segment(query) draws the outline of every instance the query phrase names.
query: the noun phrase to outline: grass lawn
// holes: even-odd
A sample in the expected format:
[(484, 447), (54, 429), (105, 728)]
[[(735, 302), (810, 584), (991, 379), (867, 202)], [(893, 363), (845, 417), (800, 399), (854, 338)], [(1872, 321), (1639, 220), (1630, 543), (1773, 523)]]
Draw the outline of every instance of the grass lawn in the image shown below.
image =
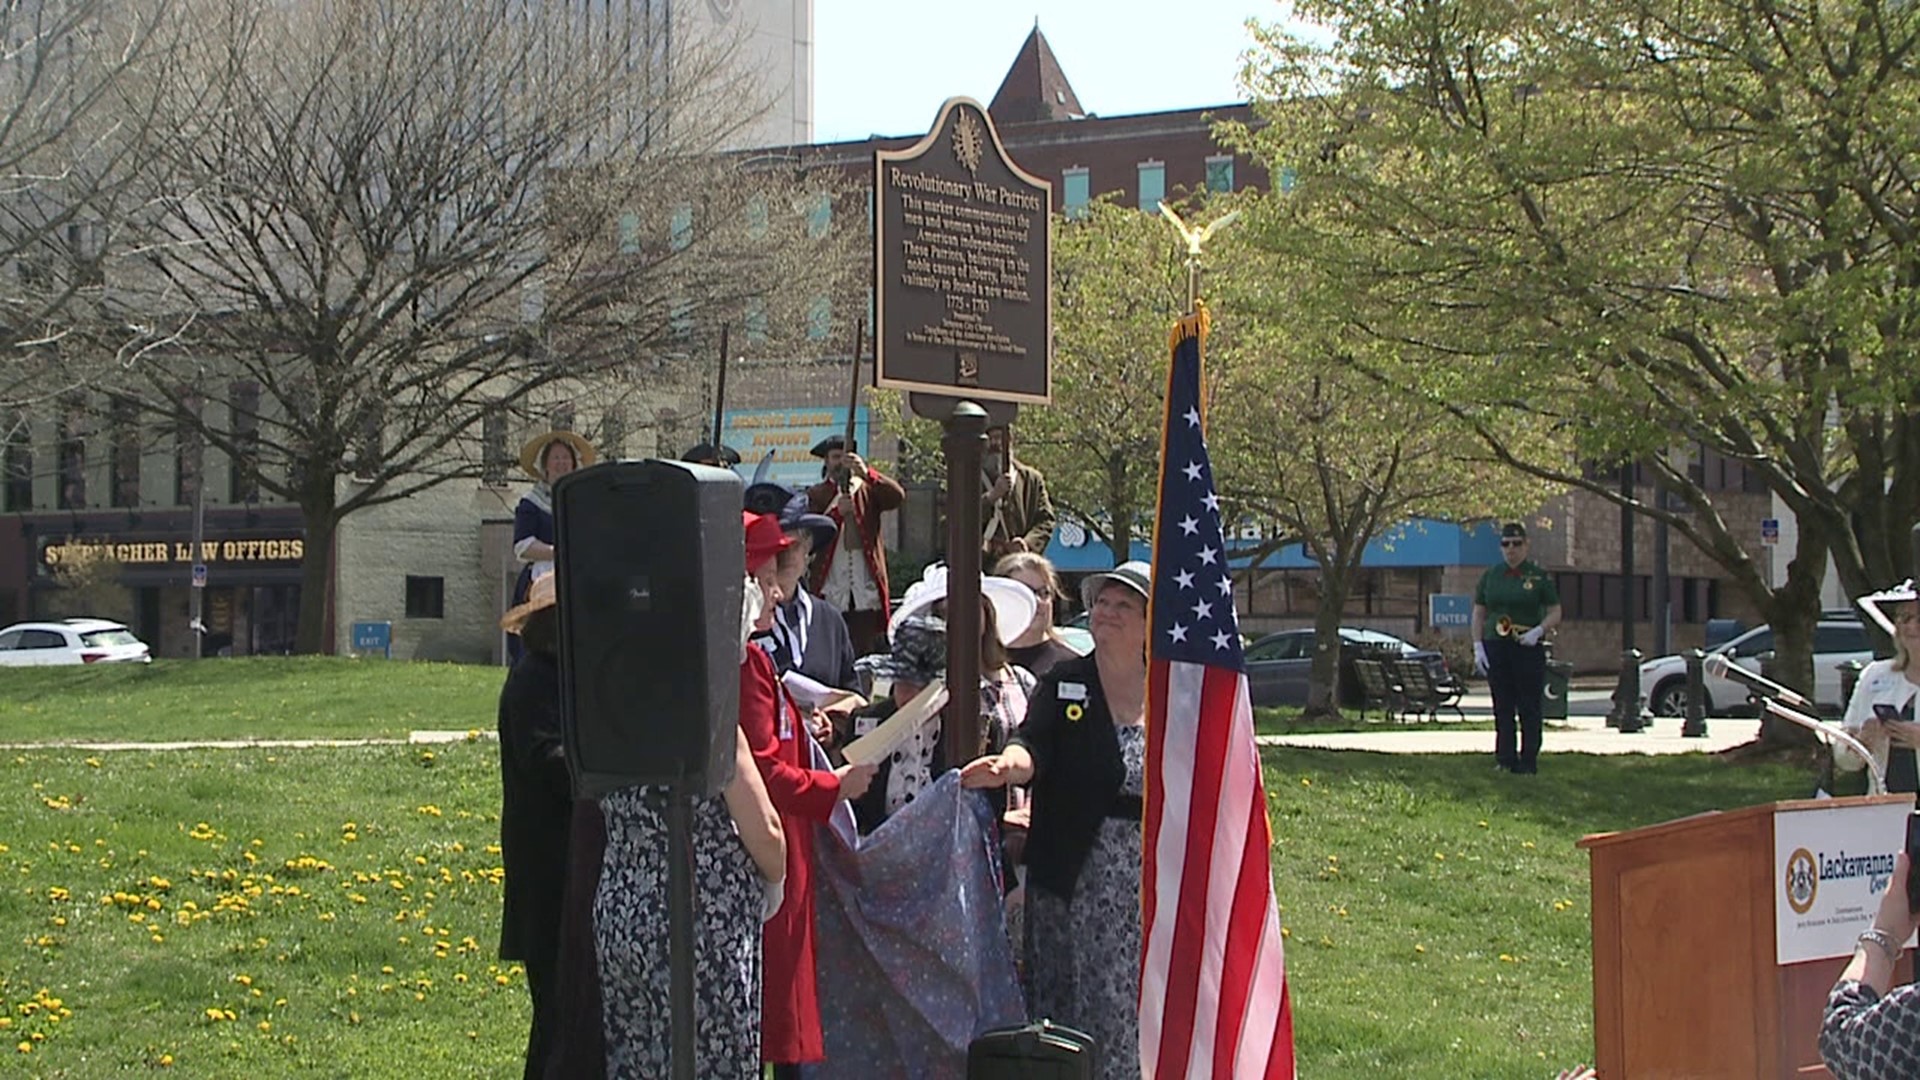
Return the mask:
[(413, 729), (493, 730), (504, 669), (486, 666), (319, 657), (264, 657), (203, 661), (157, 660), (152, 663), (33, 668), (0, 668), (0, 742), (99, 740), (171, 741), (200, 739), (404, 737)]
[[(1348, 708), (1338, 717), (1305, 718), (1301, 708), (1282, 706), (1256, 708), (1254, 712), (1256, 734), (1265, 735), (1354, 733), (1372, 732), (1379, 733), (1432, 730), (1461, 731), (1493, 731), (1492, 719), (1459, 720), (1449, 711), (1441, 712), (1442, 719), (1432, 720), (1421, 715), (1405, 720), (1390, 720), (1375, 714), (1362, 721), (1357, 710)], [(1552, 730), (1556, 723), (1548, 721), (1547, 729)]]
[[(92, 753), (68, 748), (0, 752), (0, 1075), (86, 1078), (171, 1072), (194, 1077), (494, 1077), (514, 1074), (527, 1020), (523, 977), (498, 961), (497, 749), (483, 741), (436, 747)], [(1571, 846), (1582, 835), (1807, 793), (1805, 775), (1777, 767), (1731, 767), (1697, 755), (1661, 758), (1548, 755), (1537, 778), (1494, 774), (1481, 755), (1399, 756), (1274, 748), (1265, 754), (1302, 1075), (1310, 1077), (1542, 1077), (1592, 1054), (1586, 857)], [(194, 735), (229, 735), (237, 722), (287, 735), (287, 717), (366, 720), (359, 733), (399, 733), (412, 726), (490, 728), (497, 672), (343, 661), (208, 662), (200, 696), (227, 703), (196, 713)], [(174, 721), (144, 714), (141, 694), (180, 703), (200, 673), (159, 665), (102, 683), (91, 678), (53, 695), (51, 673), (31, 673), (48, 710), (122, 694), (118, 725), (89, 731), (99, 738), (153, 737)], [(21, 703), (3, 693), (6, 737), (15, 738)], [(376, 715), (416, 717), (376, 729)], [(233, 681), (257, 673), (270, 690)], [(284, 697), (298, 708), (258, 706)]]

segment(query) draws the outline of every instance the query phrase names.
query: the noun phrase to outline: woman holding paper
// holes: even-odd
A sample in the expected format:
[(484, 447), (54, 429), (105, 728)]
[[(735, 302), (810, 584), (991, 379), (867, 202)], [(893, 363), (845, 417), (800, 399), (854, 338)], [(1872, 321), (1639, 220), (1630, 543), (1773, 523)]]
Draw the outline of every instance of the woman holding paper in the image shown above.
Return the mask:
[(1103, 1077), (1139, 1077), (1137, 1011), (1140, 940), (1140, 836), (1145, 744), (1147, 563), (1133, 561), (1089, 578), (1082, 586), (1096, 648), (1088, 656), (1060, 663), (1041, 681), (1024, 724), (1003, 752), (976, 759), (961, 772), (962, 784), (978, 788), (1031, 783), (1031, 827), (1025, 850), (1027, 871), (1026, 964), (1033, 1015), (1083, 1030), (1099, 1042)]
[[(803, 715), (781, 683), (767, 651), (749, 647), (739, 671), (740, 725), (787, 837), (784, 903), (764, 927), (764, 963), (761, 1053), (778, 1078), (798, 1075), (798, 1065), (825, 1060), (816, 984), (812, 874), (813, 823), (827, 821), (841, 798), (856, 799), (865, 792), (874, 774), (873, 766), (848, 764), (834, 770), (814, 768), (813, 746)], [(745, 516), (746, 567), (767, 600), (754, 629), (758, 635), (770, 631), (781, 596), (778, 560), (794, 544), (774, 514)]]
[[(1920, 748), (1920, 722), (1916, 722), (1916, 700), (1920, 695), (1920, 666), (1914, 659), (1920, 652), (1920, 609), (1912, 579), (1900, 585), (1858, 598), (1857, 605), (1892, 637), (1894, 657), (1870, 662), (1860, 675), (1842, 720), (1843, 727), (1874, 753), (1874, 765), (1883, 775), (1888, 793), (1920, 792), (1920, 764), (1916, 760), (1916, 748)], [(1837, 772), (1860, 772), (1868, 763), (1837, 741), (1832, 749)]]

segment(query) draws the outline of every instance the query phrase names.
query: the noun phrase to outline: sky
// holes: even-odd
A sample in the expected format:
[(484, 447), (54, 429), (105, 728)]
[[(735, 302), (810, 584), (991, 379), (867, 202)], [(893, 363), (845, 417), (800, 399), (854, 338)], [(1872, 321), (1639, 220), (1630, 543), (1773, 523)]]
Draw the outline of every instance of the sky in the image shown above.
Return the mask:
[(822, 142), (925, 133), (946, 98), (963, 95), (988, 103), (1037, 20), (1084, 109), (1104, 116), (1218, 105), (1243, 99), (1235, 81), (1251, 39), (1244, 25), (1249, 17), (1272, 23), (1286, 17), (1282, 0), (1184, 0), (1176, 4), (1148, 4), (1135, 0), (874, 0), (815, 0), (814, 139)]

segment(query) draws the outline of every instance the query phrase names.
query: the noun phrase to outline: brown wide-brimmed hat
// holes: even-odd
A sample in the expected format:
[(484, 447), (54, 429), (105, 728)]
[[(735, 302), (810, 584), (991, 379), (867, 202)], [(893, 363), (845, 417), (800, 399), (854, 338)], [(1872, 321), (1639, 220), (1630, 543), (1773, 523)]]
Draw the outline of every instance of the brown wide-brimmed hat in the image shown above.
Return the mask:
[(524, 471), (538, 481), (545, 481), (546, 477), (541, 470), (541, 457), (546, 447), (553, 442), (563, 442), (571, 448), (575, 457), (577, 467), (583, 468), (592, 464), (597, 460), (597, 451), (585, 438), (572, 431), (552, 430), (537, 435), (525, 443), (519, 457), (519, 464)]
[(518, 634), (532, 615), (541, 610), (555, 606), (557, 602), (556, 575), (549, 573), (534, 579), (529, 590), (528, 598), (520, 604), (509, 609), (500, 620), (501, 629), (509, 633)]

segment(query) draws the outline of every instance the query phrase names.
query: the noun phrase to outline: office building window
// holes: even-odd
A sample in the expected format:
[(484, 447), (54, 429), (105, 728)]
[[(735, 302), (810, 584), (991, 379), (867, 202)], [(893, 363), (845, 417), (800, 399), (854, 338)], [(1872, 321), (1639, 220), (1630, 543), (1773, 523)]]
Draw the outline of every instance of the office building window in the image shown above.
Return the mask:
[(693, 211), (691, 207), (683, 205), (673, 209), (669, 225), (669, 239), (672, 250), (681, 252), (691, 245), (693, 236)]
[(259, 414), (261, 390), (257, 382), (234, 382), (230, 388), (229, 404), (233, 449), (229, 471), (229, 501), (236, 503), (252, 503), (258, 501), (259, 437)]
[(749, 345), (763, 345), (767, 342), (769, 334), (769, 318), (764, 298), (754, 297), (747, 301), (744, 317), (746, 335)]
[(131, 508), (140, 505), (141, 444), (139, 419), (136, 404), (128, 399), (116, 399), (112, 405), (112, 505), (117, 508)]
[(809, 307), (806, 334), (810, 341), (823, 341), (829, 336), (831, 329), (831, 301), (826, 295), (815, 297)]
[(502, 486), (508, 481), (510, 458), (507, 442), (507, 414), (504, 406), (496, 404), (488, 408), (482, 418), (482, 483), (491, 486)]
[(750, 239), (758, 241), (766, 238), (769, 227), (769, 214), (767, 201), (764, 196), (756, 195), (749, 199), (746, 209), (747, 234)]
[(694, 330), (694, 302), (683, 298), (673, 302), (669, 315), (669, 328), (672, 339), (679, 344), (690, 343)]
[(820, 239), (826, 236), (831, 226), (832, 214), (831, 197), (825, 193), (817, 193), (809, 199), (807, 218), (807, 235), (813, 239)]
[(29, 426), (22, 417), (0, 419), (6, 425), (0, 436), (4, 436), (4, 449), (0, 456), (0, 500), (4, 500), (4, 510), (12, 512), (22, 512), (32, 510), (33, 460)]
[(615, 404), (607, 406), (602, 410), (599, 438), (597, 448), (602, 460), (618, 460), (624, 457), (624, 448), (626, 437), (626, 418), (623, 406)]
[(641, 221), (637, 213), (629, 211), (621, 214), (618, 223), (618, 249), (621, 254), (637, 254), (640, 250)]
[(1228, 155), (1219, 155), (1206, 158), (1205, 182), (1207, 191), (1211, 193), (1226, 193), (1234, 190), (1234, 159)]
[(1157, 206), (1165, 197), (1165, 163), (1155, 162), (1145, 162), (1137, 166), (1138, 207), (1144, 211), (1157, 212)]
[(408, 575), (405, 579), (405, 616), (410, 619), (443, 618), (444, 598), (444, 578), (436, 576), (431, 577)]
[(1292, 167), (1282, 167), (1278, 175), (1278, 187), (1281, 193), (1287, 194), (1293, 191), (1297, 183), (1297, 173)]
[(63, 403), (56, 434), (58, 478), (59, 482), (57, 508), (65, 510), (86, 509), (86, 491), (84, 420), (84, 405), (74, 400)]
[(1085, 212), (1084, 208), (1090, 201), (1090, 173), (1087, 168), (1080, 167), (1063, 170), (1062, 199), (1064, 212), (1071, 217), (1079, 216)]

